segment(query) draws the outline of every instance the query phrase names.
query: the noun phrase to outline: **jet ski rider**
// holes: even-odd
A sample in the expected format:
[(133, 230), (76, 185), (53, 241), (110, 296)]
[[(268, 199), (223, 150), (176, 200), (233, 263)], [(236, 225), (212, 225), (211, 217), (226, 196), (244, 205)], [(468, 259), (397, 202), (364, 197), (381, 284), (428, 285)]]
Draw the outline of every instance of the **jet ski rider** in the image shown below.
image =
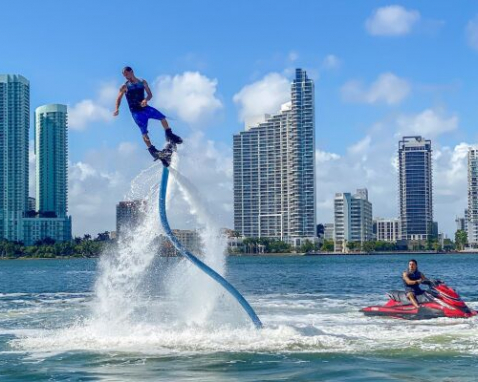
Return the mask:
[(411, 259), (408, 264), (408, 270), (403, 273), (402, 277), (404, 282), (406, 295), (413, 305), (418, 309), (419, 307), (416, 296), (424, 293), (424, 291), (420, 288), (419, 284), (426, 280), (425, 275), (418, 270), (417, 261), (413, 259)]

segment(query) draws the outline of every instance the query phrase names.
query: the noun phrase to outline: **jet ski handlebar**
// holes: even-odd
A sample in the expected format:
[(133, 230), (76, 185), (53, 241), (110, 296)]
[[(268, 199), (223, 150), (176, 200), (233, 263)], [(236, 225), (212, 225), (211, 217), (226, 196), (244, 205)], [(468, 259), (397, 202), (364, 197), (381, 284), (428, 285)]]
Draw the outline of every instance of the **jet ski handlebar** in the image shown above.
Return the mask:
[(422, 281), (422, 284), (426, 285), (430, 287), (438, 286), (439, 285), (445, 283), (442, 280), (438, 279), (426, 279)]

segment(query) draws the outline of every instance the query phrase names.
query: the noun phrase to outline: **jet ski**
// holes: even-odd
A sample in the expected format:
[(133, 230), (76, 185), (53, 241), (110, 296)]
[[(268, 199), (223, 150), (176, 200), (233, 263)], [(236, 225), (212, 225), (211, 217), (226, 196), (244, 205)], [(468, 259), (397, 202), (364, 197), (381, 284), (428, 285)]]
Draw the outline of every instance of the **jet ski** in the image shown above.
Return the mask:
[(465, 304), (456, 291), (446, 285), (443, 281), (430, 279), (425, 281), (421, 284), (428, 286), (428, 290), (424, 290), (423, 294), (416, 296), (419, 307), (418, 309), (413, 306), (404, 291), (391, 291), (387, 293), (389, 300), (385, 305), (379, 306), (369, 306), (360, 310), (367, 316), (388, 316), (394, 318), (414, 320), (438, 318), (438, 317), (465, 318), (476, 316), (478, 312), (471, 309)]

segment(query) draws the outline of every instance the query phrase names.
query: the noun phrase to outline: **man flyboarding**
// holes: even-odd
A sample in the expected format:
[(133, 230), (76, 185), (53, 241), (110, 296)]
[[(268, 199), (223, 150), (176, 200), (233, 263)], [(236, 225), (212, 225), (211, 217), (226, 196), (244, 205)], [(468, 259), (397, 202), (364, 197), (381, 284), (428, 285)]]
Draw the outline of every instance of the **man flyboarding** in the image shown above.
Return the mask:
[[(173, 133), (165, 116), (158, 110), (148, 105), (148, 101), (152, 98), (152, 93), (146, 81), (135, 76), (132, 67), (126, 66), (122, 72), (127, 81), (121, 86), (116, 102), (116, 108), (113, 114), (116, 117), (119, 113), (119, 109), (123, 95), (126, 95), (127, 102), (133, 118), (141, 131), (143, 139), (147, 147), (149, 152), (155, 160), (160, 159), (166, 167), (169, 166), (172, 152), (176, 150), (176, 145), (184, 142), (181, 138)], [(148, 134), (148, 119), (156, 119), (160, 121), (165, 131), (165, 136), (168, 143), (164, 150), (157, 150), (150, 140)]]

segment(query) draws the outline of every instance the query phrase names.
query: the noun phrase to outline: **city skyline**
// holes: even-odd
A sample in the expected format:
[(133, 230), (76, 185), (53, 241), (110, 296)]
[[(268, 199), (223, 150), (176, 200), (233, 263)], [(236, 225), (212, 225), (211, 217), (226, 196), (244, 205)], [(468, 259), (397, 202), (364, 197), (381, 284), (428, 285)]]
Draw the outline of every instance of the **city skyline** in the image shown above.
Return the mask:
[[(30, 128), (30, 81), (22, 75), (0, 74), (0, 187), (2, 191), (0, 197), (0, 238), (31, 245), (38, 241), (48, 238), (58, 241), (71, 241), (71, 217), (66, 216), (67, 208), (67, 108), (63, 105), (45, 105), (36, 109), (34, 123), (36, 143), (36, 189), (35, 198), (29, 196), (29, 167), (30, 145), (28, 140)], [(37, 206), (32, 206), (35, 199)]]
[[(214, 211), (222, 226), (232, 226), (232, 145), (230, 137), (242, 129), (244, 119), (251, 113), (276, 111), (284, 99), (295, 67), (304, 67), (316, 82), (317, 142), (318, 221), (333, 221), (333, 196), (336, 191), (367, 186), (375, 210), (382, 216), (398, 216), (396, 203), (389, 203), (388, 196), (396, 187), (394, 150), (398, 136), (419, 134), (431, 138), (434, 146), (435, 195), (435, 218), (448, 236), (452, 236), (455, 226), (453, 218), (467, 206), (467, 147), (478, 142), (475, 130), (478, 113), (473, 102), (478, 96), (474, 86), (478, 56), (476, 39), (478, 3), (462, 2), (459, 11), (448, 2), (425, 3), (331, 2), (326, 6), (310, 1), (303, 2), (303, 22), (296, 26), (288, 23), (289, 3), (278, 1), (274, 5), (245, 3), (231, 9), (218, 2), (211, 2), (212, 13), (201, 21), (191, 17), (200, 11), (198, 4), (191, 3), (181, 8), (181, 14), (191, 19), (189, 31), (181, 31), (172, 20), (144, 24), (149, 41), (142, 41), (122, 30), (112, 35), (98, 32), (107, 28), (116, 29), (126, 3), (118, 2), (115, 7), (97, 3), (94, 14), (78, 4), (60, 11), (30, 2), (31, 12), (24, 13), (21, 4), (7, 4), (8, 17), (1, 21), (0, 32), (10, 37), (4, 41), (1, 73), (21, 73), (31, 81), (31, 109), (46, 103), (65, 103), (71, 109), (70, 194), (70, 214), (80, 217), (75, 222), (75, 235), (114, 229), (115, 205), (128, 191), (129, 183), (140, 170), (150, 164), (135, 127), (125, 108), (114, 122), (111, 116), (115, 97), (122, 80), (120, 70), (126, 64), (132, 65), (139, 76), (147, 79), (153, 87), (153, 104), (170, 115), (173, 127), (187, 139), (187, 148), (180, 152), (182, 169), (206, 196), (215, 195)], [(178, 10), (179, 5), (147, 3), (153, 13), (167, 14)], [(48, 30), (36, 30), (34, 19), (51, 16), (59, 16)], [(186, 215), (179, 211), (172, 224), (183, 227), (189, 222)], [(397, 24), (383, 25), (381, 16), (395, 14)], [(153, 137), (161, 139), (159, 125), (151, 128)], [(44, 44), (54, 34), (58, 44), (53, 47)], [(127, 47), (133, 44), (143, 53), (139, 57)], [(26, 60), (24, 52), (29, 52), (35, 59)], [(65, 29), (84, 33), (67, 35)], [(204, 170), (200, 175), (194, 170), (199, 166)], [(356, 176), (363, 178), (359, 184), (353, 181)], [(90, 191), (90, 198), (84, 198), (85, 189)], [(91, 27), (84, 31), (85, 21)], [(258, 28), (245, 28), (250, 23)]]

